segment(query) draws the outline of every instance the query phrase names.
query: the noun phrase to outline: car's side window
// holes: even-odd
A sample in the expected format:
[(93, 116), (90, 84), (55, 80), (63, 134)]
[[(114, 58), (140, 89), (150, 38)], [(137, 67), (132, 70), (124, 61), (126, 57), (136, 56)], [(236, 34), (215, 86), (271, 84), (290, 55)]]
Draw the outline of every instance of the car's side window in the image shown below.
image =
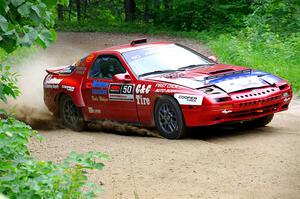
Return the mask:
[(99, 56), (93, 63), (89, 73), (89, 77), (92, 78), (103, 78), (110, 79), (116, 74), (125, 73), (126, 71), (125, 69), (117, 57), (110, 55), (106, 55), (102, 56)]

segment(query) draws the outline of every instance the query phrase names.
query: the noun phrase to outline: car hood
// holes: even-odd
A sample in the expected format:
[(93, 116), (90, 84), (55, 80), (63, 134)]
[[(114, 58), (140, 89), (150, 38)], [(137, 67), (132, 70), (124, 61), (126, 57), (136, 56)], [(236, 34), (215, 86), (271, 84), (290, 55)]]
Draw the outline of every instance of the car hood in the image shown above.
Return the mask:
[(202, 67), (195, 69), (170, 73), (156, 76), (150, 76), (146, 79), (162, 82), (175, 84), (183, 86), (194, 89), (197, 89), (202, 87), (209, 86), (213, 85), (218, 87), (229, 93), (252, 88), (257, 88), (271, 85), (282, 80), (278, 77), (263, 71), (255, 70), (243, 67), (235, 66), (221, 64), (217, 64), (213, 66), (208, 66)]

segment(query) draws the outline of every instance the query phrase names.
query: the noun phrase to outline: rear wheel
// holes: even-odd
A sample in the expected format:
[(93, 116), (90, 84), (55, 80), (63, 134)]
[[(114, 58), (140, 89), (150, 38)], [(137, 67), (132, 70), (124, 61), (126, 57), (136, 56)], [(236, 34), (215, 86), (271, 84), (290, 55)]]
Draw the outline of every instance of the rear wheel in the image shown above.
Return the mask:
[(83, 118), (82, 111), (77, 107), (76, 107), (71, 98), (71, 97), (65, 95), (61, 97), (59, 109), (60, 107), (60, 116), (64, 125), (69, 128), (75, 131), (81, 131), (85, 129), (86, 127), (86, 123)]
[(178, 139), (186, 137), (187, 135), (186, 127), (184, 122), (182, 113), (180, 108), (178, 104), (175, 100), (174, 98), (168, 96), (164, 96), (160, 98), (156, 104), (154, 114), (155, 123), (157, 128), (162, 136), (169, 139)]

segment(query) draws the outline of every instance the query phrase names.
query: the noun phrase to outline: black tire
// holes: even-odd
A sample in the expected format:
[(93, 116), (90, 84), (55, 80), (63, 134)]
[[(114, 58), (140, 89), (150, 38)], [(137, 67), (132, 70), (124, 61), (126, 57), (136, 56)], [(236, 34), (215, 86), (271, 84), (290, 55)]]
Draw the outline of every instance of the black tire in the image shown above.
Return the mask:
[(81, 131), (85, 129), (86, 129), (87, 125), (83, 118), (82, 111), (77, 107), (75, 105), (70, 97), (66, 95), (65, 95), (61, 97), (59, 105), (60, 115), (63, 125), (75, 131)]
[(248, 121), (243, 122), (241, 125), (242, 128), (248, 129), (261, 127), (265, 126), (271, 122), (274, 116), (274, 114), (271, 114), (263, 117)]
[(155, 106), (154, 114), (154, 118), (155, 122), (157, 128), (160, 133), (160, 135), (168, 139), (178, 139), (183, 138), (187, 136), (187, 132), (182, 113), (180, 108), (176, 100), (173, 98), (169, 96), (162, 96), (157, 102)]

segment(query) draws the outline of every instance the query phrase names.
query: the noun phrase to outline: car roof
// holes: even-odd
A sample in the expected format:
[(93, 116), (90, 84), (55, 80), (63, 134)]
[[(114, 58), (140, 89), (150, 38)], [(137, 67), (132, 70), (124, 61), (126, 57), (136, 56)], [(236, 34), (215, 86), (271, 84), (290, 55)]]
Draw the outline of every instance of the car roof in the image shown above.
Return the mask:
[(131, 45), (133, 44), (127, 44), (115, 46), (104, 49), (103, 50), (95, 51), (95, 53), (100, 53), (104, 51), (111, 51), (118, 52), (122, 54), (123, 53), (135, 50), (140, 49), (152, 47), (161, 46), (170, 44), (174, 44), (174, 42), (160, 41), (162, 42), (155, 42), (147, 43), (137, 44)]

